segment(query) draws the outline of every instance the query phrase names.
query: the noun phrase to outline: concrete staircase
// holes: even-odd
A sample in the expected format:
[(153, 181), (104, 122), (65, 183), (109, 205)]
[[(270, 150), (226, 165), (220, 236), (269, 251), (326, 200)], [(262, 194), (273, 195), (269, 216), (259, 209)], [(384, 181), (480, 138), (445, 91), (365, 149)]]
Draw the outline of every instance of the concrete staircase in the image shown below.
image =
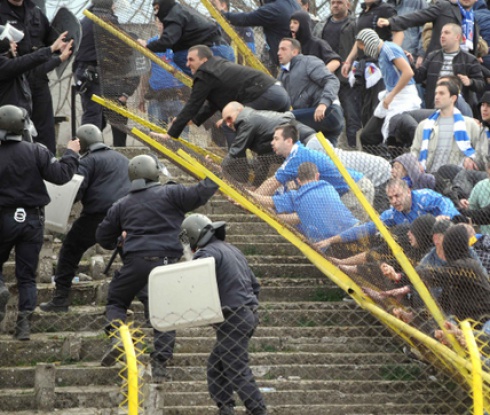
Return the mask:
[[(262, 285), (260, 314), (261, 323), (251, 343), (251, 364), (259, 385), (262, 389), (271, 414), (279, 415), (404, 414), (465, 414), (466, 396), (454, 383), (445, 380), (439, 373), (435, 379), (424, 366), (407, 358), (400, 343), (372, 317), (352, 303), (342, 301), (342, 292), (332, 284), (293, 247), (276, 234), (265, 224), (216, 195), (209, 204), (200, 210), (215, 220), (228, 220), (228, 241), (239, 247), (246, 255)], [(92, 251), (80, 268), (80, 272), (89, 275), (91, 281), (74, 283), (73, 306), (68, 314), (58, 314), (37, 312), (33, 320), (33, 334), (31, 342), (19, 342), (11, 339), (14, 317), (15, 294), (13, 262), (7, 263), (4, 271), (12, 293), (8, 316), (0, 328), (0, 414), (30, 414), (40, 407), (48, 413), (87, 415), (118, 413), (118, 405), (121, 401), (119, 368), (102, 368), (98, 362), (108, 343), (101, 329), (104, 323), (103, 307), (108, 281), (100, 274), (104, 263), (111, 253), (97, 248)], [(175, 356), (170, 366), (173, 381), (150, 387), (151, 414), (168, 415), (209, 415), (217, 413), (208, 395), (205, 378), (206, 358), (213, 344), (214, 334), (212, 328), (196, 328), (179, 331)], [(44, 281), (49, 280), (53, 260), (61, 245), (54, 236), (47, 236), (43, 263), (40, 268)], [(44, 396), (39, 387), (45, 377), (53, 376), (56, 387), (49, 396)], [(50, 282), (39, 282), (39, 303), (50, 298), (53, 286)], [(132, 319), (137, 324), (143, 324), (142, 306), (134, 302)], [(44, 362), (54, 363), (54, 368), (35, 365)], [(240, 406), (237, 413), (245, 414)]]

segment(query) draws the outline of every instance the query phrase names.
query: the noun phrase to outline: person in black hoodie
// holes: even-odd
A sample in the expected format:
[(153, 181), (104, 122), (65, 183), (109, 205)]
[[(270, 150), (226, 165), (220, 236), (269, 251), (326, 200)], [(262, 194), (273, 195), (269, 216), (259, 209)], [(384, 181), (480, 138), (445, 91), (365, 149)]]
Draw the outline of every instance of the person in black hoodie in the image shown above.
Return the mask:
[(302, 11), (297, 11), (291, 15), (290, 23), (291, 37), (297, 39), (301, 44), (301, 51), (303, 55), (313, 55), (325, 62), (327, 68), (333, 73), (340, 67), (341, 61), (341, 57), (336, 53), (332, 49), (326, 40), (313, 36), (311, 30), (311, 19), (309, 13)]
[(174, 61), (187, 75), (192, 76), (191, 72), (186, 65), (187, 55), (188, 49), (193, 46), (201, 44), (208, 46), (212, 51), (215, 56), (220, 56), (231, 61), (235, 60), (233, 49), (228, 44), (222, 35), (221, 28), (214, 22), (204, 17), (197, 11), (188, 6), (179, 4), (174, 0), (153, 0), (153, 5), (154, 13), (163, 24), (165, 28), (159, 39), (148, 43), (146, 40), (138, 39), (139, 43), (153, 52), (164, 52), (168, 49), (172, 49), (174, 53)]

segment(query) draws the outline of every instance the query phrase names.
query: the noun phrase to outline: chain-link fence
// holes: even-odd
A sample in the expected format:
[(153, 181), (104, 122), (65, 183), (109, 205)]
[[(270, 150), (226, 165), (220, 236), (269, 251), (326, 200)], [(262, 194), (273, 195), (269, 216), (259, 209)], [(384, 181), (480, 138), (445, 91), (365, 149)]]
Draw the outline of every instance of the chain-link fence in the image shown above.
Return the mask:
[[(180, 141), (150, 138), (132, 127), (163, 132), (171, 118), (180, 111), (191, 90), (184, 79), (168, 78), (168, 87), (152, 96), (149, 85), (156, 63), (104, 28), (95, 27), (100, 69), (101, 103), (113, 110), (106, 113), (109, 121), (181, 168), (168, 167), (178, 181), (189, 181), (188, 173), (199, 179), (207, 175), (217, 181), (226, 197), (217, 196), (200, 211), (227, 223), (227, 240), (242, 250), (261, 285), (258, 308), (226, 310), (226, 321), (214, 327), (191, 327), (177, 331), (176, 337), (156, 333), (156, 343), (142, 304), (134, 301), (127, 319), (145, 335), (137, 337), (142, 355), (140, 370), (147, 413), (204, 414), (216, 412), (216, 403), (245, 405), (256, 415), (266, 404), (270, 413), (348, 414), (377, 413), (479, 414), (489, 411), (489, 329), (488, 236), (484, 221), (479, 228), (446, 220), (457, 216), (462, 222), (470, 213), (460, 216), (455, 207), (485, 208), (488, 182), (484, 166), (479, 172), (461, 168), (464, 158), (455, 160), (453, 147), (433, 155), (423, 142), (418, 152), (411, 156), (404, 147), (371, 148), (364, 152), (333, 149), (320, 138), (297, 145), (282, 129), (270, 132), (271, 148), (260, 154), (248, 151), (240, 157), (227, 156), (226, 141), (213, 119), (201, 129), (191, 125)], [(12, 260), (3, 269), (11, 295), (2, 329), (0, 408), (3, 412), (41, 408), (34, 365), (42, 361), (55, 364), (55, 387), (50, 401), (55, 409), (85, 408), (114, 411), (124, 399), (120, 392), (119, 366), (101, 366), (101, 361), (114, 345), (102, 331), (106, 324), (104, 308), (110, 276), (103, 274), (112, 253), (96, 247), (87, 252), (72, 289), (69, 313), (33, 313), (31, 342), (13, 342), (8, 336), (15, 326), (16, 290)], [(63, 235), (46, 235), (39, 273), (38, 302), (49, 301), (53, 292), (51, 277)], [(134, 38), (149, 39), (158, 32), (150, 10), (143, 13), (130, 6), (120, 12), (122, 28)], [(427, 163), (437, 161), (427, 174), (419, 169), (420, 152), (428, 150)], [(116, 101), (130, 82), (134, 90), (125, 106)], [(164, 349), (174, 355), (169, 360), (158, 352)], [(181, 318), (200, 313), (191, 307)], [(121, 259), (116, 257), (112, 270), (121, 266)], [(253, 384), (247, 365), (251, 367), (257, 388)], [(471, 156), (476, 165), (485, 161)], [(469, 318), (471, 330), (464, 329)]]

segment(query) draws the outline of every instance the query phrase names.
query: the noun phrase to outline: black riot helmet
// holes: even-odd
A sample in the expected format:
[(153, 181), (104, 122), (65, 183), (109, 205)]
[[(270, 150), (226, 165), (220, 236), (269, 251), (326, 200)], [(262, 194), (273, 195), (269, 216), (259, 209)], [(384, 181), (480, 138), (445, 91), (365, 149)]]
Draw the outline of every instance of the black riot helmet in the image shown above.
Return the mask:
[(78, 128), (76, 132), (76, 136), (80, 141), (80, 153), (83, 154), (90, 150), (90, 147), (94, 144), (103, 142), (103, 137), (101, 132), (99, 128), (92, 124), (84, 124)]
[(5, 105), (0, 108), (0, 141), (22, 141), (23, 133), (27, 117), (27, 111), (19, 107), (12, 105)]
[(226, 222), (222, 221), (212, 222), (207, 216), (200, 214), (190, 214), (183, 222), (181, 226), (180, 240), (184, 244), (188, 243), (193, 251), (204, 246), (210, 241), (214, 234), (219, 240), (225, 240), (226, 230), (225, 232)]

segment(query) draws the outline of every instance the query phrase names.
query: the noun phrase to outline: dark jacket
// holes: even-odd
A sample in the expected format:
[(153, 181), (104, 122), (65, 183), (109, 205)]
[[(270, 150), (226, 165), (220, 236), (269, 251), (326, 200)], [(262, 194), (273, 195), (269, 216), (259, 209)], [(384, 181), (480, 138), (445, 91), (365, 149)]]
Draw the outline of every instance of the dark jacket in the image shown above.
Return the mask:
[(296, 34), (296, 38), (301, 44), (301, 53), (304, 55), (310, 55), (315, 56), (322, 60), (326, 64), (333, 60), (337, 60), (341, 62), (340, 56), (335, 52), (332, 49), (327, 41), (313, 36), (311, 32), (311, 19), (308, 13), (304, 11), (299, 11), (292, 14), (291, 19), (297, 20), (299, 24), (298, 32)]
[[(84, 63), (96, 66), (97, 64), (97, 52), (95, 42), (95, 35), (94, 30), (105, 30), (98, 27), (92, 20), (87, 17), (83, 17), (81, 20), (82, 33), (82, 37), (79, 48), (74, 60), (73, 69), (74, 72), (79, 63)], [(88, 10), (89, 11), (101, 19), (118, 27), (119, 25), (118, 18), (114, 14), (111, 9), (96, 7), (91, 6)]]
[(193, 259), (208, 258), (214, 258), (217, 282), (221, 304), (221, 307), (226, 309), (231, 310), (244, 306), (248, 306), (252, 308), (258, 306), (258, 299), (260, 286), (253, 272), (250, 268), (245, 257), (242, 252), (232, 245), (225, 242), (213, 236), (210, 242), (195, 253)]
[[(345, 61), (348, 56), (349, 55), (356, 40), (355, 39), (357, 31), (356, 26), (356, 20), (355, 16), (351, 12), (344, 22), (341, 29), (340, 33), (339, 46), (339, 50), (334, 51), (340, 55), (342, 61)], [(326, 40), (326, 29), (329, 24), (331, 24), (332, 16), (329, 16), (326, 21), (321, 32), (321, 38)], [(337, 76), (342, 83), (346, 83), (348, 82), (347, 78), (343, 77), (341, 74), (341, 66), (336, 72)]]
[(10, 208), (23, 207), (27, 208), (42, 207), (51, 202), (43, 179), (58, 185), (64, 184), (71, 180), (78, 167), (78, 154), (68, 149), (61, 159), (57, 160), (47, 148), (37, 143), (9, 141), (2, 141), (0, 147), (0, 208)]
[[(273, 152), (271, 145), (275, 127), (282, 124), (295, 123), (295, 116), (290, 112), (259, 111), (251, 108), (245, 107), (238, 116), (235, 122), (236, 136), (231, 145), (228, 153), (232, 158), (246, 157), (246, 150), (250, 149), (259, 155), (267, 154)], [(299, 124), (300, 134), (300, 141), (304, 141), (309, 136), (315, 134), (314, 130), (302, 124)]]
[[(452, 64), (454, 76), (460, 74), (468, 76), (472, 81), (469, 87), (463, 86), (462, 92), (466, 102), (471, 102), (470, 91), (478, 93), (484, 90), (485, 86), (485, 81), (481, 70), (481, 66), (475, 56), (461, 50), (454, 58)], [(418, 83), (426, 82), (426, 94), (425, 96), (427, 108), (434, 108), (434, 98), (437, 81), (444, 61), (443, 50), (439, 49), (428, 54), (421, 67), (415, 70), (414, 80)]]
[(396, 15), (397, 13), (396, 9), (391, 5), (380, 0), (375, 2), (367, 10), (367, 6), (364, 2), (361, 5), (362, 10), (358, 17), (356, 29), (357, 29), (357, 33), (364, 29), (371, 29), (376, 31), (381, 40), (386, 41), (392, 41), (392, 29), (388, 27), (381, 28), (377, 26), (377, 20), (380, 18), (390, 18)]
[(45, 47), (24, 56), (14, 58), (10, 58), (4, 55), (0, 55), (0, 106), (8, 104), (15, 105), (20, 107), (26, 109), (30, 116), (32, 112), (32, 100), (31, 91), (25, 73), (52, 59), (52, 54), (50, 48)]
[(455, 316), (459, 321), (468, 318), (479, 320), (486, 315), (486, 320), (490, 314), (490, 284), (487, 277), (482, 273), (480, 264), (474, 259), (460, 259), (450, 263), (446, 266), (437, 268), (420, 270), (419, 272), (422, 278), (427, 284), (429, 288), (434, 287), (442, 287), (442, 293), (439, 301), (445, 314)]
[(296, 0), (276, 0), (274, 1), (266, 1), (264, 5), (260, 7), (256, 10), (248, 13), (236, 13), (226, 12), (222, 14), (232, 25), (239, 26), (262, 26), (266, 39), (268, 45), (270, 49), (269, 53), (272, 60), (277, 65), (279, 64), (277, 54), (280, 41), (285, 37), (290, 37), (290, 31), (289, 27), (291, 14), (301, 9)]
[(196, 125), (200, 125), (218, 110), (222, 110), (226, 104), (232, 101), (237, 101), (245, 104), (258, 98), (277, 81), (273, 78), (255, 69), (233, 63), (218, 57), (213, 57), (200, 66), (195, 75), (191, 95), (187, 103), (177, 117), (168, 132), (171, 137), (178, 137), (191, 119)]
[[(48, 41), (48, 37), (50, 29), (50, 25), (48, 20), (39, 7), (35, 5), (32, 0), (24, 0), (24, 20), (22, 21), (11, 6), (7, 0), (0, 1), (0, 25), (5, 25), (9, 23), (14, 27), (24, 33), (24, 37), (18, 44), (17, 54), (20, 56), (26, 55), (46, 46), (49, 46)], [(53, 59), (49, 59), (45, 64), (39, 66), (29, 74), (29, 81), (31, 82), (31, 75), (35, 78), (41, 79), (44, 82), (48, 82), (47, 73), (61, 64), (61, 60), (57, 57), (53, 57)]]
[(82, 214), (89, 214), (106, 213), (113, 203), (122, 197), (128, 194), (131, 184), (127, 173), (129, 161), (125, 156), (111, 149), (102, 143), (98, 143), (91, 146), (90, 150), (80, 158), (80, 162), (78, 174), (84, 176), (84, 180), (81, 185), (77, 195), (76, 200), (82, 202), (83, 206)]
[(96, 234), (96, 240), (103, 248), (112, 249), (116, 247), (118, 238), (123, 231), (127, 232), (123, 247), (123, 255), (130, 253), (138, 255), (163, 256), (178, 258), (182, 256), (183, 250), (179, 237), (185, 214), (205, 204), (219, 188), (211, 180), (205, 179), (196, 185), (187, 187), (180, 185), (157, 185), (133, 191), (115, 203), (109, 210), (105, 218), (98, 227)]
[[(387, 28), (393, 31), (403, 31), (410, 27), (419, 26), (423, 25), (428, 22), (433, 22), (433, 26), (431, 40), (426, 52), (427, 54), (441, 48), (440, 39), (442, 28), (445, 24), (454, 23), (461, 25), (462, 21), (461, 12), (457, 3), (446, 0), (439, 0), (428, 8), (416, 12), (389, 18), (390, 26)], [(475, 56), (479, 37), (479, 26), (475, 24), (474, 28), (475, 32), (474, 37), (474, 43), (475, 47), (472, 52)]]
[(175, 0), (161, 0), (159, 3), (160, 8), (157, 16), (164, 26), (164, 31), (158, 40), (152, 42), (147, 45), (148, 49), (154, 52), (164, 52), (168, 49), (172, 49), (175, 52), (186, 50), (193, 46), (200, 44), (211, 46), (215, 43), (218, 44), (226, 44), (221, 35), (221, 30), (216, 23), (204, 17), (197, 11), (187, 6), (176, 3)]
[(328, 108), (336, 98), (337, 100), (340, 83), (338, 79), (327, 69), (322, 61), (316, 57), (299, 54), (291, 59), (289, 71), (281, 71), (278, 78), (283, 84), (291, 99), (291, 104), (293, 109), (315, 108), (320, 104), (325, 104)]

